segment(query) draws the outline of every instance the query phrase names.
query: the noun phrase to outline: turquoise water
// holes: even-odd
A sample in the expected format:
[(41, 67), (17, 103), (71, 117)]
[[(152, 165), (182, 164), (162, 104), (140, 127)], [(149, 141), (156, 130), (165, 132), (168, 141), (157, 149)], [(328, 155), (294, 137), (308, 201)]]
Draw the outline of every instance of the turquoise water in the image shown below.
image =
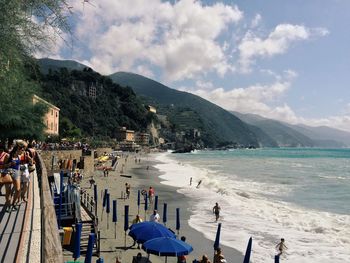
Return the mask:
[[(278, 149), (263, 149), (245, 150), (219, 151), (202, 151), (195, 154), (179, 155), (175, 157), (180, 161), (191, 163), (192, 165), (204, 168), (211, 168), (222, 174), (229, 176), (233, 174), (243, 180), (249, 180), (273, 185), (290, 187), (287, 195), (282, 189), (280, 194), (274, 194), (274, 198), (284, 201), (295, 203), (307, 207), (323, 211), (334, 212), (342, 214), (350, 214), (350, 149), (299, 149), (282, 148)], [(264, 195), (269, 196), (268, 191)]]
[[(275, 252), (274, 247), (281, 237), (285, 238), (289, 248), (282, 262), (305, 262), (326, 263), (350, 262), (350, 149), (309, 149), (282, 148), (278, 149), (248, 149), (225, 151), (199, 151), (188, 154), (165, 154), (158, 157), (162, 164), (157, 167), (163, 172), (164, 183), (178, 187), (178, 191), (186, 195), (193, 201), (190, 209), (193, 213), (189, 221), (190, 226), (202, 232), (209, 238), (215, 237), (216, 227), (207, 222), (212, 216), (211, 208), (216, 201), (221, 205), (222, 211), (221, 221), (224, 232), (222, 239), (223, 244), (230, 246), (244, 253), (247, 239), (252, 235), (254, 242), (253, 263), (272, 262)], [(202, 183), (199, 188), (195, 188), (200, 179)], [(193, 184), (189, 185), (189, 178), (192, 177)]]

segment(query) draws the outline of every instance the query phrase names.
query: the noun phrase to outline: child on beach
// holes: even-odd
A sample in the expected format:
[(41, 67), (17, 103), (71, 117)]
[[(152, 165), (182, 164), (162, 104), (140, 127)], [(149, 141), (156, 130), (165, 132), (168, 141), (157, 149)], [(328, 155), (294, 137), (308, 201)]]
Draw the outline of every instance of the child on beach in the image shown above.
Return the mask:
[(280, 244), (279, 242), (276, 246), (276, 248), (279, 252), (278, 251), (278, 256), (282, 255), (284, 251), (284, 250), (288, 249), (284, 243), (285, 242), (284, 238), (281, 238)]

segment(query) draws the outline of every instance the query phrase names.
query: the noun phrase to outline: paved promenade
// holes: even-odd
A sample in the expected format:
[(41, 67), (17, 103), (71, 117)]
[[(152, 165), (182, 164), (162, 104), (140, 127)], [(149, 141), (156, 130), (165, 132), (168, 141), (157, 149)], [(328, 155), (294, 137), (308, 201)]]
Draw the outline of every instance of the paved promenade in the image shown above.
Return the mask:
[[(40, 262), (40, 200), (39, 191), (36, 176), (35, 172), (31, 179), (31, 182), (29, 190), (28, 201), (27, 203), (23, 202), (17, 211), (5, 212), (6, 209), (5, 204), (5, 195), (0, 195), (0, 263), (29, 262)], [(5, 194), (5, 186), (2, 189), (2, 194)]]

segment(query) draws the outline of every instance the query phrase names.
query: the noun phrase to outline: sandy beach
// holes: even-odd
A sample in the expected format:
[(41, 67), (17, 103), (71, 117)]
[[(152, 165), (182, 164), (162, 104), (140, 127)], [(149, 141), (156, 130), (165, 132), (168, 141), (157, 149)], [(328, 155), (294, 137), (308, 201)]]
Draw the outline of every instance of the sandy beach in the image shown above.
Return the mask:
[[(124, 209), (125, 205), (129, 205), (129, 226), (138, 212), (137, 201), (137, 194), (138, 190), (147, 189), (151, 186), (155, 189), (155, 194), (159, 196), (158, 209), (162, 223), (163, 204), (167, 203), (168, 207), (167, 220), (166, 226), (176, 232), (175, 227), (175, 214), (176, 208), (180, 208), (180, 218), (181, 226), (178, 237), (186, 236), (186, 242), (190, 244), (194, 249), (192, 253), (187, 256), (187, 262), (191, 262), (195, 259), (200, 259), (203, 254), (207, 254), (211, 259), (213, 256), (213, 246), (215, 235), (211, 241), (205, 238), (203, 234), (190, 227), (187, 222), (191, 214), (191, 200), (176, 191), (176, 188), (162, 184), (159, 178), (160, 172), (153, 167), (156, 163), (154, 159), (154, 154), (129, 154), (127, 159), (125, 155), (120, 159), (116, 171), (110, 171), (108, 177), (104, 177), (102, 171), (95, 171), (95, 180), (98, 187), (99, 197), (98, 205), (99, 227), (101, 235), (101, 255), (104, 259), (104, 262), (113, 263), (118, 259), (124, 263), (132, 262), (132, 258), (140, 251), (144, 257), (148, 255), (141, 249), (137, 249), (137, 246), (131, 247), (134, 242), (132, 238), (126, 235), (126, 249), (125, 245), (124, 218)], [(220, 245), (228, 262), (243, 262), (243, 256), (240, 252), (228, 247)], [(106, 188), (110, 194), (111, 212), (109, 215), (109, 226), (107, 230), (107, 215), (105, 210), (101, 221), (102, 205), (102, 201), (101, 194)], [(117, 222), (116, 226), (117, 238), (115, 238), (115, 226), (112, 220), (112, 200), (117, 200)], [(150, 207), (145, 213), (144, 204), (141, 200), (140, 211), (140, 215), (142, 219), (148, 220), (154, 208)], [(125, 192), (125, 183), (131, 184), (131, 192), (129, 200), (122, 198)], [(165, 262), (165, 258), (154, 255), (150, 255), (151, 262)], [(84, 178), (82, 185), (84, 188), (89, 186), (88, 182), (89, 178)], [(174, 257), (168, 257), (168, 262), (175, 262), (178, 260)], [(121, 174), (131, 176), (131, 178), (120, 176)], [(65, 259), (71, 259), (67, 254)], [(87, 189), (92, 194), (93, 190)], [(212, 203), (207, 205), (212, 208)], [(95, 262), (96, 258), (92, 260)], [(135, 158), (138, 160), (136, 163)]]

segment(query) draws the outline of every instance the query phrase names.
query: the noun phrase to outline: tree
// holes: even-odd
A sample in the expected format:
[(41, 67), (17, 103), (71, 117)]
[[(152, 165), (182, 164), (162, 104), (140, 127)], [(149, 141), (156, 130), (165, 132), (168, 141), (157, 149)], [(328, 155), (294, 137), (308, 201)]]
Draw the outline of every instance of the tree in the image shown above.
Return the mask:
[(32, 100), (32, 96), (39, 91), (39, 85), (29, 78), (30, 72), (34, 69), (32, 55), (36, 52), (44, 48), (48, 48), (50, 43), (53, 39), (47, 32), (55, 31), (57, 36), (61, 36), (63, 32), (69, 32), (69, 28), (66, 14), (69, 14), (69, 7), (65, 0), (0, 0), (0, 84), (0, 129), (2, 138), (13, 138), (17, 137), (36, 138), (42, 135), (44, 127), (42, 123), (42, 117), (45, 112), (45, 107), (39, 104), (33, 105)]

